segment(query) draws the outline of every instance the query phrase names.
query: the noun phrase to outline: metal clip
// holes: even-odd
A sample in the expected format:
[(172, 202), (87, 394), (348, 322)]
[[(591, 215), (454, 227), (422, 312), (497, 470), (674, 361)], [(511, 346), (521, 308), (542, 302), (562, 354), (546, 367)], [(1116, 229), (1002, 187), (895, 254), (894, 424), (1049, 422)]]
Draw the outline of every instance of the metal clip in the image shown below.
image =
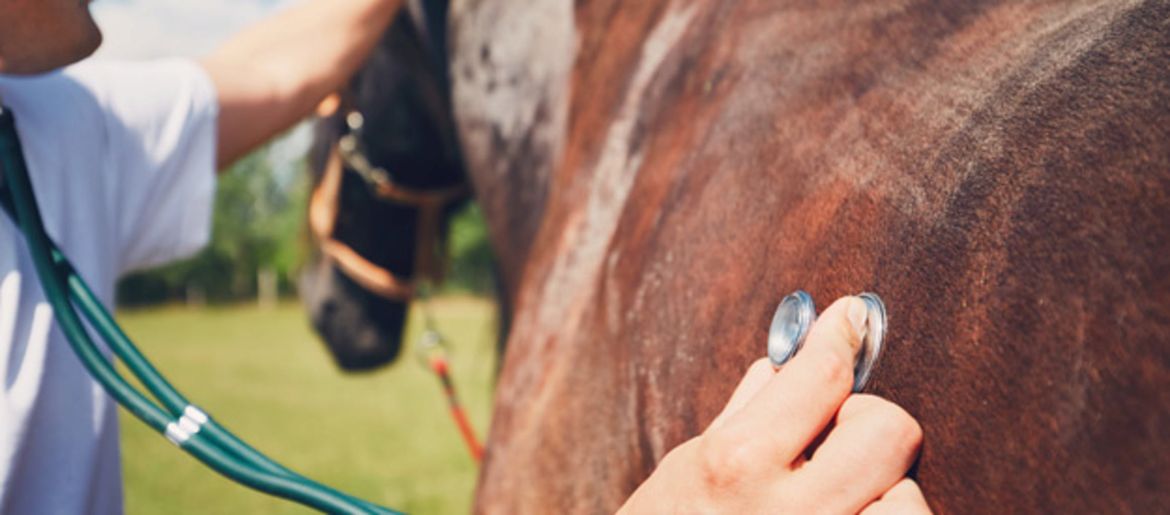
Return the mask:
[(166, 438), (177, 446), (182, 447), (187, 441), (201, 430), (202, 426), (208, 422), (209, 418), (207, 414), (198, 408), (192, 405), (188, 405), (184, 410), (183, 414), (174, 422), (167, 424), (165, 432)]
[(360, 131), (364, 125), (364, 117), (358, 110), (353, 110), (348, 113), (345, 119), (348, 128), (352, 131)]
[(435, 359), (446, 360), (448, 354), (447, 345), (441, 334), (437, 331), (433, 329), (425, 329), (420, 336), (415, 346), (415, 350), (416, 356), (420, 364), (425, 368), (429, 369), (433, 367)]

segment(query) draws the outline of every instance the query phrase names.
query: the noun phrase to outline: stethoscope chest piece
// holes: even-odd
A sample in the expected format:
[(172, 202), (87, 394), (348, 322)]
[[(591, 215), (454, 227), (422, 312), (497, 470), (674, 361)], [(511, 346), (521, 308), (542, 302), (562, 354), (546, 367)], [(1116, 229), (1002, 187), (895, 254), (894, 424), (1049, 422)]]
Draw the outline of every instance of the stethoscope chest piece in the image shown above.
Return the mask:
[[(801, 349), (816, 318), (815, 305), (810, 295), (802, 290), (797, 290), (784, 298), (775, 311), (769, 331), (767, 348), (768, 356), (773, 366), (778, 368), (788, 361)], [(853, 391), (860, 392), (865, 386), (882, 352), (887, 328), (887, 315), (885, 305), (877, 294), (866, 292), (857, 296), (867, 304), (867, 325), (855, 366)]]
[(767, 350), (768, 356), (774, 367), (779, 367), (791, 359), (801, 347), (816, 317), (815, 305), (810, 295), (802, 290), (797, 290), (784, 298), (777, 307), (773, 317), (769, 331)]
[(855, 381), (853, 390), (858, 393), (864, 388), (882, 353), (887, 326), (887, 314), (885, 306), (879, 296), (873, 293), (866, 292), (857, 296), (867, 303), (867, 325), (866, 332), (862, 337), (862, 342), (854, 372)]

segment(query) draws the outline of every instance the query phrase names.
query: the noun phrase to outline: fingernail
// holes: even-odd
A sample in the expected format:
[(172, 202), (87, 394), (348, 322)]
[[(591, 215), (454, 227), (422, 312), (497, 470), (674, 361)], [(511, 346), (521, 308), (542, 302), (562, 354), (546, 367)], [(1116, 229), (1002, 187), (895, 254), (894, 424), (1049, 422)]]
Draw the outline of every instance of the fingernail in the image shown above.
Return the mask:
[(847, 317), (857, 337), (856, 343), (859, 345), (864, 338), (867, 328), (868, 308), (866, 302), (862, 299), (858, 297), (850, 297), (847, 313)]

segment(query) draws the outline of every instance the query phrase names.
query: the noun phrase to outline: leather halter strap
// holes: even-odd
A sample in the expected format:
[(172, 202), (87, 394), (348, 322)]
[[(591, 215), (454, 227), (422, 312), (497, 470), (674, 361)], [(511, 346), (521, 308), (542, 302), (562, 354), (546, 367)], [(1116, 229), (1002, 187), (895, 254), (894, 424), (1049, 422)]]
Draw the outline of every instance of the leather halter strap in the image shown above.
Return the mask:
[[(441, 282), (446, 265), (446, 255), (439, 247), (439, 235), (443, 208), (451, 202), (469, 194), (466, 184), (431, 191), (413, 189), (399, 185), (388, 179), (389, 175), (379, 168), (373, 168), (356, 144), (356, 135), (351, 133), (343, 137), (330, 153), (321, 182), (312, 192), (309, 205), (309, 224), (326, 258), (337, 264), (340, 270), (365, 289), (390, 300), (407, 302), (416, 294), (416, 278), (424, 278), (436, 283)], [(418, 209), (415, 248), (415, 278), (403, 278), (369, 260), (346, 244), (334, 238), (333, 234), (340, 205), (340, 190), (346, 165), (361, 176), (371, 187), (373, 195), (382, 200)], [(380, 172), (384, 180), (370, 180), (370, 171)]]

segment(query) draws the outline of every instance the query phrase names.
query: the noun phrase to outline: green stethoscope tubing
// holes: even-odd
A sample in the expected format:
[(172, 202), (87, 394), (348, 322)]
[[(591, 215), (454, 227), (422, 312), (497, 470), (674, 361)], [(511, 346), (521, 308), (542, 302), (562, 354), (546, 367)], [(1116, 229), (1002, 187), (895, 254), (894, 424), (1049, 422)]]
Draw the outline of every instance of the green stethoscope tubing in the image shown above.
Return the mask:
[[(47, 235), (35, 199), (12, 112), (0, 106), (0, 164), (5, 180), (0, 183), (0, 205), (17, 224), (25, 239), (44, 292), (71, 347), (87, 370), (115, 400), (143, 422), (215, 471), (248, 487), (330, 513), (395, 514), (399, 512), (352, 497), (304, 477), (278, 464), (244, 442), (201, 411), (194, 430), (190, 430), (191, 421), (187, 415), (193, 407), (138, 350), (62, 252)], [(166, 407), (165, 411), (127, 383), (98, 349), (75, 310), (76, 305), (94, 329), (155, 398)], [(172, 439), (171, 432), (182, 421), (187, 430), (179, 441)]]

